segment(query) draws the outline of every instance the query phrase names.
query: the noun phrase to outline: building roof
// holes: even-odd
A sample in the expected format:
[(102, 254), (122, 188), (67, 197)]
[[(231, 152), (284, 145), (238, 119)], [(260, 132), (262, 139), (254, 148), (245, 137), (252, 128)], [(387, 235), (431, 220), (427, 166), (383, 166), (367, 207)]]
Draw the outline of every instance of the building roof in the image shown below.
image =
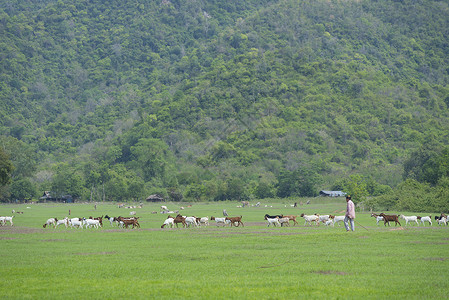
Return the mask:
[(327, 191), (323, 190), (319, 192), (320, 195), (333, 196), (345, 196), (346, 194), (345, 192), (339, 191)]

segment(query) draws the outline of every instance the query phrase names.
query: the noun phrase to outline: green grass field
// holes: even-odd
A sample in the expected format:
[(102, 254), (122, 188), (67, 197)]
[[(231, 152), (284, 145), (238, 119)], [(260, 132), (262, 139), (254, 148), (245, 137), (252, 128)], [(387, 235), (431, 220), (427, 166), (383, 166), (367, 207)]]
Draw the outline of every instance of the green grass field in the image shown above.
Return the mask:
[[(263, 218), (264, 214), (339, 213), (345, 210), (345, 199), (320, 200), (295, 208), (286, 203), (262, 203), (261, 207), (238, 208), (236, 202), (195, 203), (180, 213), (186, 215), (222, 217), (222, 210), (226, 209), (230, 216), (242, 215), (245, 227), (216, 227), (213, 221), (207, 228), (160, 229), (166, 215), (151, 213), (160, 210), (160, 204), (144, 204), (143, 208), (130, 209), (120, 208), (116, 205), (98, 203), (96, 211), (93, 204), (44, 204), (0, 205), (0, 216), (11, 215), (12, 208), (23, 213), (14, 216), (14, 226), (0, 226), (0, 294), (2, 299), (76, 299), (80, 298), (109, 299), (125, 298), (148, 299), (301, 299), (309, 298), (346, 299), (387, 299), (447, 298), (449, 293), (449, 227), (436, 225), (391, 227), (378, 226), (369, 213), (357, 213), (356, 231), (347, 233), (343, 227), (305, 226), (302, 218), (298, 218), (299, 225), (279, 228), (267, 227)], [(118, 229), (105, 222), (102, 229), (41, 228), (49, 217), (67, 217), (70, 208), (71, 217), (101, 216), (107, 214), (111, 216), (128, 216), (133, 209), (140, 218), (141, 229)], [(168, 209), (177, 210), (181, 205), (177, 203), (167, 203)]]

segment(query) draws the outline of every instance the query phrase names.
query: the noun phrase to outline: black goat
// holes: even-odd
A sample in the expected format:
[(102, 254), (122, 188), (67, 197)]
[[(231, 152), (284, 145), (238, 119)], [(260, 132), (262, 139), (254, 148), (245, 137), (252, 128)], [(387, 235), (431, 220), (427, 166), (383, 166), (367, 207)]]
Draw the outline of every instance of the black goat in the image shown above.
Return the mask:
[(283, 215), (273, 215), (273, 216), (266, 214), (264, 217), (265, 220), (268, 218), (272, 219), (277, 218), (283, 218)]

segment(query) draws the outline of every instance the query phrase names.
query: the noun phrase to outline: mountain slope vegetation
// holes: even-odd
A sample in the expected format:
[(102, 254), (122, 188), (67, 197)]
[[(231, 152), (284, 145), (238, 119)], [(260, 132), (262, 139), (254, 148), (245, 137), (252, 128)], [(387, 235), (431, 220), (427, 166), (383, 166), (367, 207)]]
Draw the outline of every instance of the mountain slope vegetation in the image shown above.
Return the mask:
[(141, 199), (152, 193), (160, 193), (174, 200), (216, 200), (317, 195), (319, 189), (339, 188), (357, 194), (354, 184), (366, 186), (360, 196), (385, 194), (408, 178), (437, 186), (439, 178), (448, 175), (444, 166), (432, 181), (407, 171), (427, 163), (415, 158), (424, 152), (444, 160), (448, 143), (449, 67), (449, 7), (447, 1), (293, 1), (107, 1), (15, 1), (2, 5), (0, 12), (0, 131), (5, 150), (17, 166), (27, 158), (31, 165), (12, 171), (12, 184), (3, 191), (4, 199), (26, 199), (48, 189), (59, 195), (70, 194), (77, 198), (97, 200)]

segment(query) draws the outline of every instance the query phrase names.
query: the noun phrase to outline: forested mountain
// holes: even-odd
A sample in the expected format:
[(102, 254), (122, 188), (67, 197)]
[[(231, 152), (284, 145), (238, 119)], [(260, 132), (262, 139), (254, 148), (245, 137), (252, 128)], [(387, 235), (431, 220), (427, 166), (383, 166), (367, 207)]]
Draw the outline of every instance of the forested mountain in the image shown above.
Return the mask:
[[(80, 199), (109, 200), (142, 199), (152, 193), (163, 194), (173, 200), (214, 200), (317, 195), (319, 189), (344, 189), (353, 193), (363, 184), (366, 194), (377, 195), (388, 192), (408, 178), (432, 187), (449, 175), (447, 148), (449, 137), (449, 1), (411, 1), (326, 1), (322, 0), (246, 1), (147, 0), (131, 1), (60, 0), (24, 1), (1, 1), (0, 13), (0, 131), (3, 148), (15, 166), (10, 185), (3, 188), (4, 199), (24, 199), (48, 189), (60, 195), (69, 193)], [(421, 171), (438, 161), (438, 173)]]

